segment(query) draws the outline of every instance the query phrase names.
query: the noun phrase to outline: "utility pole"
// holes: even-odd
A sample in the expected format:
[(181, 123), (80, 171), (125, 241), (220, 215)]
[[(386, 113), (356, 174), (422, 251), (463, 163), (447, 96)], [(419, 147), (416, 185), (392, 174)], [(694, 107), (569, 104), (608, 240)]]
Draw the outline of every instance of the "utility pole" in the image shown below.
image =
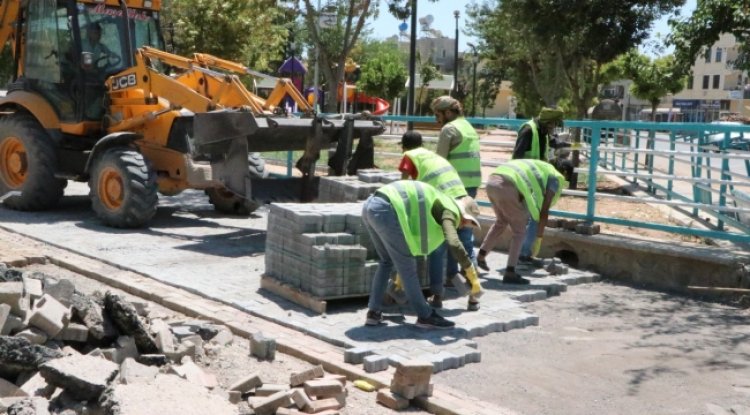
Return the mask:
[(455, 37), (454, 60), (454, 68), (453, 93), (453, 97), (456, 98), (458, 97), (458, 60), (459, 38), (459, 22), (460, 12), (455, 9), (454, 14), (456, 24), (455, 31)]
[[(416, 44), (417, 32), (416, 28), (417, 24), (417, 0), (411, 0), (411, 24), (410, 47), (409, 76), (408, 98), (407, 103), (407, 116), (414, 116), (415, 98), (415, 82), (416, 60)], [(409, 121), (407, 124), (407, 130), (413, 130), (413, 122)]]
[(475, 45), (471, 43), (466, 43), (472, 50), (472, 61), (473, 65), (472, 76), (472, 117), (476, 117), (476, 97), (477, 93), (476, 86), (476, 74), (478, 59), (478, 54)]
[[(315, 48), (315, 57), (314, 76), (313, 107), (313, 111), (316, 112), (318, 111), (319, 84), (319, 69), (320, 49), (320, 45), (316, 43)], [(318, 0), (317, 5), (317, 9), (319, 15), (321, 11), (321, 5), (320, 0)], [(319, 30), (320, 28), (319, 22), (320, 20), (320, 16), (316, 20), (316, 24)]]

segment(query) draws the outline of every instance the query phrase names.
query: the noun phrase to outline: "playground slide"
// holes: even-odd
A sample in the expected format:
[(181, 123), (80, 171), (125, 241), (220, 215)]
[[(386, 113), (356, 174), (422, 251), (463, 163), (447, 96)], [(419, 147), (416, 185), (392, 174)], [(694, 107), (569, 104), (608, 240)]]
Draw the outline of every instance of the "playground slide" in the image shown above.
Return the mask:
[[(374, 97), (368, 96), (362, 93), (356, 93), (355, 95), (354, 89), (348, 86), (348, 90), (347, 99), (350, 103), (354, 98), (357, 103), (362, 103), (372, 105), (374, 106), (374, 110), (372, 112), (373, 115), (384, 115), (389, 111), (390, 105), (388, 101), (384, 99), (378, 97)], [(338, 90), (339, 100), (343, 96), (341, 95), (342, 89), (340, 85)]]

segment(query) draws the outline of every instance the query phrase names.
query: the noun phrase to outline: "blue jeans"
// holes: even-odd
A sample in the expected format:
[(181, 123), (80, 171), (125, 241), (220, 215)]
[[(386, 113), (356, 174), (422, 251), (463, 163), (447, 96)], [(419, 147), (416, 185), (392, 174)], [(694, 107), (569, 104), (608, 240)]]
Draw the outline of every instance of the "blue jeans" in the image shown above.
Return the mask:
[[(536, 236), (539, 223), (535, 221), (529, 216), (525, 235), (520, 254), (521, 257), (532, 257), (532, 249)], [(559, 187), (559, 182), (557, 178), (553, 176), (549, 176), (547, 184), (547, 191), (557, 192)]]
[[(458, 228), (458, 236), (472, 263), (475, 263), (473, 229), (470, 227)], [(458, 272), (458, 263), (451, 255), (447, 255), (447, 275), (452, 277), (454, 275)], [(466, 188), (468, 195), (475, 199), (478, 188), (474, 187), (472, 188)], [(447, 247), (443, 249), (447, 251)], [(444, 248), (445, 244), (443, 244)]]
[(444, 288), (446, 265), (447, 244), (443, 243), (428, 256), (428, 267), (430, 290), (433, 295), (438, 295), (442, 296), (444, 293)]
[(432, 313), (432, 309), (423, 296), (420, 283), (417, 274), (417, 258), (411, 254), (400, 225), (396, 213), (388, 200), (377, 195), (373, 195), (368, 198), (363, 207), (362, 216), (365, 227), (380, 258), (377, 270), (374, 276), (368, 306), (369, 310), (381, 311), (389, 279), (394, 267), (400, 276), (402, 281), (405, 293), (409, 302), (419, 318), (426, 318)]

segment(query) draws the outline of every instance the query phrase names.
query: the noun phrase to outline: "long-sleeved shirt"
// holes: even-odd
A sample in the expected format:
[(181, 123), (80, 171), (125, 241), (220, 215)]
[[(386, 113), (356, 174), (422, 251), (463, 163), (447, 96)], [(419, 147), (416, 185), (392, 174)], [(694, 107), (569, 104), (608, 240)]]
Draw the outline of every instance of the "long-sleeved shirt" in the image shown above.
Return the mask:
[(472, 264), (471, 260), (459, 238), (457, 231), (456, 219), (454, 215), (450, 210), (446, 209), (439, 203), (435, 203), (431, 209), (431, 213), (436, 220), (441, 224), (444, 236), (449, 249), (454, 259), (455, 257), (463, 269), (468, 269)]
[(461, 143), (463, 138), (458, 129), (453, 124), (447, 124), (442, 127), (439, 135), (436, 153), (447, 160), (449, 152)]
[[(524, 125), (518, 133), (517, 138), (511, 159), (523, 159), (526, 152), (531, 150), (532, 146), (533, 134), (531, 127), (528, 125)], [(545, 137), (550, 134), (545, 127), (537, 122), (539, 138), (539, 153), (542, 160), (547, 161), (547, 152), (546, 141)], [(558, 140), (555, 135), (550, 135), (549, 143), (551, 148), (557, 149), (569, 146), (569, 144)]]

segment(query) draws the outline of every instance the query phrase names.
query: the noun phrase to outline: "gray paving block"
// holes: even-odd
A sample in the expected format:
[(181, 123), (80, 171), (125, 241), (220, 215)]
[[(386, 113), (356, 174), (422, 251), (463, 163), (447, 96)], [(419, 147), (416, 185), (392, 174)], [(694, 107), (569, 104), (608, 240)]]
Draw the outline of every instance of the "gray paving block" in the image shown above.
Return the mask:
[(369, 373), (372, 373), (385, 370), (389, 367), (389, 360), (387, 356), (373, 354), (365, 357), (363, 362), (364, 366), (364, 370)]
[(344, 359), (345, 363), (356, 364), (361, 364), (364, 362), (364, 358), (373, 354), (373, 350), (369, 347), (355, 347), (344, 350)]

